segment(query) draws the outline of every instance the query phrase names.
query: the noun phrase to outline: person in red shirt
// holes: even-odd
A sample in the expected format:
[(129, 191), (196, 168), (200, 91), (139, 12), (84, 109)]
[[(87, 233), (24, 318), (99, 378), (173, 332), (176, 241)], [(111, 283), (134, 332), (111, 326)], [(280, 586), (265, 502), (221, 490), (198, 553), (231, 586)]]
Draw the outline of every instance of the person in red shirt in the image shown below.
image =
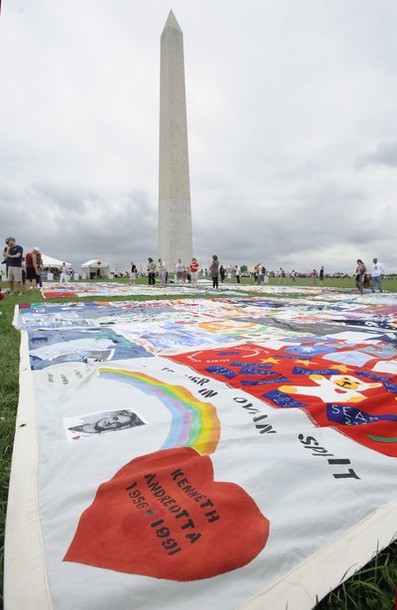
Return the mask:
[(317, 282), (318, 274), (316, 269), (313, 269), (311, 276), (312, 275), (313, 284), (317, 284)]
[(40, 251), (36, 246), (32, 251), (27, 253), (25, 258), (26, 270), (26, 278), (30, 284), (29, 286), (30, 290), (35, 289), (36, 287), (39, 275), (38, 260), (38, 256), (40, 253)]
[(192, 287), (197, 289), (198, 285), (198, 271), (200, 266), (196, 259), (197, 258), (192, 258), (192, 260), (189, 267), (190, 270)]

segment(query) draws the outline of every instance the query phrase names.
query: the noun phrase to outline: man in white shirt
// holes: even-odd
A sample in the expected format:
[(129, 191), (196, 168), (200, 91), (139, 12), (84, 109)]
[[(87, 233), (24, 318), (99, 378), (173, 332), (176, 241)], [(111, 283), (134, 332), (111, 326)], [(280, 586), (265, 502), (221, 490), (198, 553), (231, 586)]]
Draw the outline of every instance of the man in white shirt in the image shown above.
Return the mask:
[(372, 292), (375, 292), (375, 288), (378, 287), (379, 291), (383, 293), (382, 286), (382, 277), (384, 272), (384, 268), (383, 264), (379, 262), (377, 258), (373, 258), (373, 267), (371, 275), (372, 283)]
[(61, 267), (60, 282), (60, 283), (64, 283), (62, 282), (68, 283), (68, 268), (66, 263), (64, 261)]

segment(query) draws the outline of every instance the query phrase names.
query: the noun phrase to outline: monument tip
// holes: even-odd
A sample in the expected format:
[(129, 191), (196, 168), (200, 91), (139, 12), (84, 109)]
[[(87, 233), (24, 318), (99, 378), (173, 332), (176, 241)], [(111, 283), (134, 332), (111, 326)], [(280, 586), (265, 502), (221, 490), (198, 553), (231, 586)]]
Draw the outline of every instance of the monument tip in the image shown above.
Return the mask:
[(176, 29), (180, 31), (181, 31), (181, 29), (178, 23), (172, 10), (173, 9), (171, 9), (168, 16), (164, 29), (169, 28)]

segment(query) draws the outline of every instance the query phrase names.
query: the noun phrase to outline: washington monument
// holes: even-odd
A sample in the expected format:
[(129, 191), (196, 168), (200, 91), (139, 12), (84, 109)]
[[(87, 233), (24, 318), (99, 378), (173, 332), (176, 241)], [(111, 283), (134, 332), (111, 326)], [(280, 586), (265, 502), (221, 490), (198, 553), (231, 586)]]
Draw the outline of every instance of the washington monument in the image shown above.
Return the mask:
[(158, 226), (158, 254), (167, 264), (168, 270), (173, 271), (176, 261), (180, 258), (185, 265), (189, 264), (193, 255), (190, 191), (186, 106), (183, 42), (183, 33), (172, 11), (170, 12), (161, 36), (160, 95), (160, 135), (159, 158), (159, 203)]

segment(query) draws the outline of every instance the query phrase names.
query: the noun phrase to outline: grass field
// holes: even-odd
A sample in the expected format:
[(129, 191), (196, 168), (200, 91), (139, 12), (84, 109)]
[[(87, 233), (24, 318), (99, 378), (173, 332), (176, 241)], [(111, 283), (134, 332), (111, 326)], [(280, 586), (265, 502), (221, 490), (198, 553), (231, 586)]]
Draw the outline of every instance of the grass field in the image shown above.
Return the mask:
[[(4, 300), (0, 302), (0, 368), (0, 531), (1, 553), (1, 571), (3, 571), (4, 533), (8, 488), (16, 414), (18, 402), (19, 349), (20, 335), (12, 326), (12, 321), (15, 305), (22, 302), (27, 303), (43, 301), (39, 291), (31, 292), (27, 291), (22, 297), (13, 297), (7, 294)], [(317, 610), (393, 610), (395, 606), (395, 595), (397, 584), (397, 541), (376, 556), (372, 561), (338, 589), (333, 592), (316, 606)], [(325, 279), (325, 285), (346, 288), (353, 288), (353, 279)], [(397, 280), (386, 280), (383, 287), (386, 291), (397, 292)], [(311, 279), (300, 279), (293, 285), (312, 285)], [(244, 277), (243, 282), (249, 288), (253, 281)], [(278, 285), (278, 280), (271, 280), (270, 285)], [(287, 280), (284, 285), (292, 285), (291, 280)], [(119, 297), (112, 300), (125, 300), (125, 297)], [(147, 284), (144, 278), (137, 282)], [(58, 302), (53, 298), (50, 302)], [(21, 587), (23, 582), (21, 574)], [(7, 286), (3, 283), (3, 289)]]

